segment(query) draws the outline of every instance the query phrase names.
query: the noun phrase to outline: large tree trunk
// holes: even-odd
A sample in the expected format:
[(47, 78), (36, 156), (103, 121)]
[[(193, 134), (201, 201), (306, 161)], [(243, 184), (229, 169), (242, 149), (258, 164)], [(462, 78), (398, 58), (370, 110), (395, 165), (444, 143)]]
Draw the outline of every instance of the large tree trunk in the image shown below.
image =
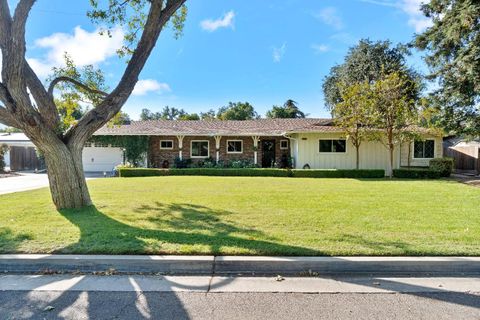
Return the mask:
[(69, 148), (63, 144), (57, 144), (55, 147), (55, 152), (44, 152), (48, 175), (52, 199), (57, 209), (76, 208), (92, 205), (91, 199), (89, 193), (84, 174), (81, 155), (82, 155), (82, 148)]

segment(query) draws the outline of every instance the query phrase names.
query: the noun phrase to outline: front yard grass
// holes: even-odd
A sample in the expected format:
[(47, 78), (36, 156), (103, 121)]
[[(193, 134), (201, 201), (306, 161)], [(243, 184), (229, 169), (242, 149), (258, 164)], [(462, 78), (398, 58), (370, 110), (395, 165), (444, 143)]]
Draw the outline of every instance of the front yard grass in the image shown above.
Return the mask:
[(88, 181), (95, 206), (87, 209), (56, 211), (51, 203), (48, 189), (44, 189), (0, 196), (0, 253), (168, 254), (277, 255), (480, 255), (480, 189), (447, 180), (429, 181), (277, 178), (257, 177), (174, 177), (100, 179)]

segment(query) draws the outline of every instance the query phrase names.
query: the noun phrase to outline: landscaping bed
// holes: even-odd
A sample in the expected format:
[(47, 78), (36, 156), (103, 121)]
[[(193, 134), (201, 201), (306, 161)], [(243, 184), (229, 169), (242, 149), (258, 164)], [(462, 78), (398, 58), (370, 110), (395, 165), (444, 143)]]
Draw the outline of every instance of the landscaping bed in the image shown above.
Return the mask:
[(95, 206), (81, 210), (56, 211), (51, 202), (48, 188), (0, 196), (0, 253), (164, 254), (273, 255), (480, 255), (480, 215), (478, 209), (480, 190), (452, 180), (320, 179), (269, 177), (220, 177), (167, 176), (123, 179), (107, 178), (88, 181)]

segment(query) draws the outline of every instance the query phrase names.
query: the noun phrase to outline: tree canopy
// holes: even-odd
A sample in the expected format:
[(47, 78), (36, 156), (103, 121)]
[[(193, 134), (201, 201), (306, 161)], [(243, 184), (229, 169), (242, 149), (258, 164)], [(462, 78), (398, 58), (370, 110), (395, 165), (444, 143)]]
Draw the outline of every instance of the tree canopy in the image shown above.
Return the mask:
[(289, 99), (282, 105), (284, 106), (273, 106), (271, 110), (267, 111), (266, 116), (268, 118), (305, 118), (306, 115), (299, 109), (298, 104), (297, 102), (291, 99)]
[(228, 106), (221, 107), (217, 113), (217, 118), (221, 120), (245, 120), (258, 119), (259, 117), (258, 113), (254, 109), (254, 108), (250, 103), (246, 102), (236, 102), (238, 103), (229, 102)]
[[(406, 60), (408, 52), (406, 46), (400, 44), (393, 46), (390, 41), (378, 41), (374, 42), (367, 39), (363, 39), (355, 46), (350, 48), (342, 64), (336, 65), (330, 69), (330, 73), (324, 78), (323, 85), (325, 104), (330, 111), (334, 105), (342, 101), (340, 90), (341, 85), (346, 87), (363, 82), (372, 83), (377, 80), (381, 79), (382, 75), (398, 72), (419, 83), (421, 82), (420, 76), (415, 71), (408, 67)], [(417, 94), (417, 91), (408, 93), (411, 95)]]
[(425, 60), (431, 71), (429, 78), (435, 81), (436, 90), (432, 93), (432, 101), (441, 112), (440, 122), (448, 130), (477, 137), (480, 133), (480, 16), (480, 2), (476, 0), (433, 0), (422, 6), (423, 13), (432, 20), (433, 25), (415, 38), (414, 45), (418, 48), (426, 52)]

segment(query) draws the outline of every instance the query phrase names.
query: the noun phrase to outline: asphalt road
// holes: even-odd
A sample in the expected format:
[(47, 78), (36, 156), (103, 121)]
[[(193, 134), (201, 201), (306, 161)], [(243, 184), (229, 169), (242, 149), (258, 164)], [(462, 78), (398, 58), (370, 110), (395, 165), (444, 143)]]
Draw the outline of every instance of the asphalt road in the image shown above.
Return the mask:
[(358, 294), (352, 293), (330, 294), (280, 293), (208, 293), (186, 292), (73, 292), (43, 291), (39, 292), (3, 291), (0, 296), (1, 319), (223, 319), (272, 319), (276, 320), (287, 319), (457, 319), (480, 319), (480, 296), (475, 294), (453, 293), (425, 293), (405, 294), (401, 293), (381, 294)]

